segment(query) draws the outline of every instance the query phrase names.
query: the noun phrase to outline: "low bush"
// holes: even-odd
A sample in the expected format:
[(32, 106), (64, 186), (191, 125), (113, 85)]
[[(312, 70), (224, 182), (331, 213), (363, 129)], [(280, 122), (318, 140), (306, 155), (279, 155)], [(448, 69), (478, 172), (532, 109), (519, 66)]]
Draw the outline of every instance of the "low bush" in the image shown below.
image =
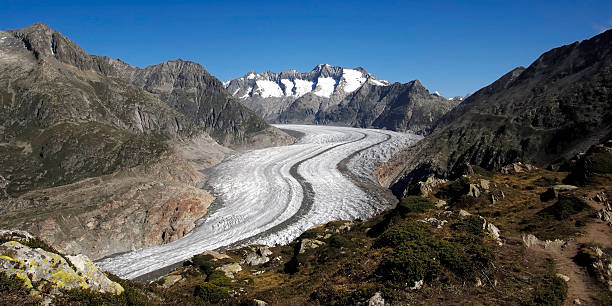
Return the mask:
[(216, 265), (213, 261), (214, 257), (213, 256), (208, 254), (204, 255), (205, 254), (200, 254), (193, 257), (192, 257), (191, 261), (194, 266), (199, 268), (200, 270), (206, 274), (209, 274), (213, 272), (216, 267)]
[(471, 215), (473, 216), (468, 216), (458, 221), (451, 226), (453, 229), (461, 231), (465, 233), (479, 237), (483, 237), (484, 235), (483, 226), (484, 220), (477, 216)]
[(421, 213), (426, 211), (434, 207), (434, 204), (422, 197), (418, 196), (407, 196), (409, 197), (402, 198), (399, 203), (397, 207), (398, 211), (403, 214), (412, 213)]
[(385, 247), (395, 247), (406, 241), (417, 240), (423, 240), (429, 235), (429, 229), (428, 225), (422, 222), (414, 221), (405, 221), (393, 225), (384, 232), (374, 243), (374, 247), (378, 248)]
[(333, 234), (329, 239), (329, 246), (336, 248), (340, 248), (350, 246), (352, 241), (343, 235), (339, 234)]
[(220, 286), (210, 283), (204, 283), (195, 287), (194, 291), (194, 295), (209, 303), (216, 304), (221, 302), (229, 298), (229, 289), (226, 287)]
[(568, 197), (564, 196), (560, 196), (558, 202), (542, 211), (553, 216), (558, 220), (564, 220), (576, 214), (581, 212), (590, 207), (588, 204), (581, 199), (573, 196)]
[(30, 291), (29, 289), (25, 287), (24, 281), (14, 275), (8, 275), (3, 272), (0, 272), (0, 305), (37, 305), (41, 302), (39, 298), (29, 295)]
[(227, 287), (231, 286), (231, 280), (230, 278), (226, 276), (224, 272), (220, 270), (216, 270), (207, 275), (206, 281), (212, 284), (219, 286)]
[(484, 234), (482, 230), (482, 219), (474, 216), (465, 218), (454, 224), (458, 232), (448, 240), (440, 238), (432, 234), (427, 224), (416, 221), (405, 221), (393, 225), (375, 241), (374, 248), (390, 247), (394, 251), (383, 259), (376, 272), (379, 277), (387, 281), (394, 283), (413, 285), (417, 281), (434, 279), (442, 270), (449, 271), (460, 278), (467, 279), (475, 278), (476, 272), (488, 267), (494, 258), (494, 253), (491, 248), (483, 244)]
[(368, 302), (366, 301), (377, 292), (373, 286), (366, 283), (360, 288), (351, 290), (349, 289), (338, 289), (331, 286), (324, 286), (315, 291), (311, 294), (310, 299), (317, 302), (322, 305), (357, 305)]
[(612, 174), (612, 154), (605, 152), (599, 152), (591, 154), (586, 158), (587, 168), (591, 171), (595, 173), (606, 174)]
[(567, 297), (567, 292), (568, 288), (566, 283), (562, 278), (558, 277), (553, 274), (549, 274), (541, 278), (539, 278), (534, 286), (532, 301), (531, 305), (551, 305), (558, 306), (562, 305)]
[(469, 188), (470, 183), (469, 179), (465, 177), (462, 177), (457, 179), (448, 185), (444, 186), (436, 195), (436, 197), (440, 198), (449, 199), (452, 203), (459, 199), (462, 195), (468, 194), (470, 187)]

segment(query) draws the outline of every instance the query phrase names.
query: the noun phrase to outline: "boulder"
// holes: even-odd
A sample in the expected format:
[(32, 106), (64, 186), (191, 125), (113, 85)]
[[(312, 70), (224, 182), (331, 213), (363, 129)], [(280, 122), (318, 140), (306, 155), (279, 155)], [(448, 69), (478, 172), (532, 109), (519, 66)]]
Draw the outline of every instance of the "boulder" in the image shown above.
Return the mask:
[(490, 189), (490, 181), (489, 181), (485, 179), (480, 179), (479, 184), (480, 188), (485, 192), (488, 192)]
[(183, 278), (181, 275), (177, 274), (171, 274), (164, 276), (162, 279), (162, 287), (165, 288), (169, 288), (175, 284), (176, 283), (182, 280)]
[(242, 267), (237, 263), (230, 263), (232, 264), (227, 264), (217, 268), (216, 270), (220, 270), (220, 271), (224, 272), (225, 275), (230, 278), (234, 278), (234, 274), (239, 272), (242, 271)]
[[(25, 286), (36, 290), (42, 288), (42, 286), (50, 286), (52, 294), (57, 294), (60, 289), (89, 289), (100, 292), (116, 294), (121, 294), (124, 290), (120, 284), (112, 281), (91, 262), (86, 256), (82, 255), (70, 256), (72, 267), (62, 255), (46, 251), (40, 248), (33, 249), (16, 241), (8, 241), (0, 246), (0, 270), (9, 275), (15, 275), (24, 280)], [(33, 288), (33, 284), (39, 284), (37, 288)]]
[(325, 242), (313, 239), (302, 239), (300, 242), (299, 253), (301, 254), (305, 252), (306, 250), (311, 249), (317, 248), (325, 244)]
[(540, 200), (544, 202), (556, 199), (558, 199), (560, 193), (562, 193), (573, 190), (577, 189), (578, 187), (571, 185), (555, 185), (550, 187), (549, 187), (546, 192), (542, 193), (540, 196)]
[(516, 162), (505, 166), (500, 169), (501, 174), (514, 174), (518, 173), (527, 172), (535, 169), (537, 168), (533, 166), (528, 164), (524, 164), (520, 162)]
[(478, 187), (474, 184), (470, 184), (469, 186), (469, 190), (468, 195), (472, 196), (473, 197), (479, 197), (481, 193)]
[(471, 216), (471, 213), (467, 212), (466, 210), (460, 209), (458, 213), (458, 214), (460, 217), (464, 217)]
[(419, 188), (419, 192), (421, 196), (426, 197), (430, 195), (434, 190), (436, 188), (449, 181), (444, 179), (439, 179), (432, 176), (430, 176), (424, 181), (419, 182), (418, 184)]
[(242, 262), (251, 266), (258, 265), (268, 262), (270, 259), (268, 256), (272, 255), (272, 250), (271, 252), (268, 246), (251, 246), (250, 251)]
[(523, 235), (522, 238), (523, 242), (526, 247), (539, 247), (545, 249), (549, 249), (554, 248), (559, 249), (563, 247), (566, 243), (566, 242), (562, 240), (556, 239), (553, 241), (549, 240), (543, 241), (540, 240), (535, 236), (531, 234), (527, 234), (529, 235)]
[(80, 254), (72, 256), (65, 256), (72, 264), (75, 268), (78, 275), (84, 277), (89, 289), (107, 293), (119, 293), (123, 292), (123, 288), (119, 284), (112, 281), (84, 254)]
[(495, 225), (483, 218), (484, 222), (483, 223), (483, 230), (484, 230), (490, 234), (497, 242), (499, 246), (503, 245), (503, 243), (500, 237), (500, 230)]
[(446, 206), (447, 204), (447, 202), (443, 200), (437, 200), (435, 204), (436, 208), (441, 208)]

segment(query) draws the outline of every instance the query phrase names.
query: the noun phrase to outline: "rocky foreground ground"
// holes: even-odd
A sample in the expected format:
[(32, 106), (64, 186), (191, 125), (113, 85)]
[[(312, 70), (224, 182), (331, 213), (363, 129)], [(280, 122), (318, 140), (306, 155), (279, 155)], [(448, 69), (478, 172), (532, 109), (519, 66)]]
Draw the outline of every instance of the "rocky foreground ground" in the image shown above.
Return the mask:
[[(285, 305), (322, 304), (326, 305), (449, 304), (486, 304), (609, 305), (612, 300), (612, 206), (612, 154), (607, 146), (599, 146), (569, 163), (567, 171), (550, 171), (519, 163), (508, 165), (495, 173), (473, 166), (471, 172), (453, 181), (431, 179), (419, 185), (419, 195), (404, 197), (395, 209), (381, 214), (368, 221), (338, 221), (314, 227), (287, 245), (274, 247), (254, 245), (221, 253), (210, 251), (195, 256), (170, 273), (152, 283), (144, 284), (115, 279), (126, 291), (118, 295), (80, 288), (61, 288), (55, 296), (58, 304), (90, 301), (125, 304), (205, 304), (254, 305), (258, 304)], [(25, 291), (1, 291), (5, 298), (24, 298), (15, 292), (32, 292), (25, 281)], [(3, 251), (16, 243), (5, 242)]]

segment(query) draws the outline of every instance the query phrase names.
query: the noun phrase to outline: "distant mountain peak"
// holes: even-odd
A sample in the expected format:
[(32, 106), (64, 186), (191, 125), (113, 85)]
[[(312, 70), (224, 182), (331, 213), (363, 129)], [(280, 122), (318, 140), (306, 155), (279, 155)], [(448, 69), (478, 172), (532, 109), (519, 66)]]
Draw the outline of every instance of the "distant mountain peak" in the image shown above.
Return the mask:
[(330, 99), (332, 95), (342, 97), (357, 90), (366, 82), (374, 86), (389, 86), (390, 82), (382, 80), (378, 80), (364, 69), (360, 67), (353, 69), (327, 64), (318, 64), (309, 72), (300, 73), (297, 69), (284, 70), (279, 73), (275, 73), (270, 71), (259, 73), (253, 70), (248, 72), (240, 78), (226, 81), (224, 85), (234, 96), (241, 99), (256, 98), (282, 98), (295, 99), (310, 93), (317, 96)]

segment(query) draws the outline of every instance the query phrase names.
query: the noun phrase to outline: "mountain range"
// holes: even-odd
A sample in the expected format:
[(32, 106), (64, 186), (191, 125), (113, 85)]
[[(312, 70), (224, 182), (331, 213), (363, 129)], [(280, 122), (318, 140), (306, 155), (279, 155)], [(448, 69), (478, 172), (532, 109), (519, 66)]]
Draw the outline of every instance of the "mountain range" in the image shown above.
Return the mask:
[(425, 134), (430, 126), (439, 118), (459, 103), (461, 98), (446, 99), (437, 93), (432, 94), (417, 80), (402, 84), (380, 80), (360, 67), (352, 69), (323, 64), (319, 64), (311, 72), (301, 73), (296, 70), (286, 70), (279, 73), (268, 72), (258, 73), (252, 71), (237, 79), (227, 81), (224, 84), (228, 91), (244, 105), (257, 113), (269, 122), (276, 123), (327, 124), (360, 127), (384, 128), (399, 131), (410, 131), (420, 134)]
[(0, 166), (1, 226), (24, 228), (42, 237), (64, 251), (74, 253), (86, 253), (95, 258), (146, 246), (159, 244), (180, 238), (195, 226), (195, 221), (203, 216), (214, 197), (200, 188), (206, 178), (199, 170), (212, 166), (237, 149), (293, 143), (294, 138), (275, 128), (236, 101), (224, 88), (221, 82), (196, 63), (177, 60), (141, 69), (112, 58), (91, 55), (57, 31), (39, 23), (20, 30), (0, 31)]

